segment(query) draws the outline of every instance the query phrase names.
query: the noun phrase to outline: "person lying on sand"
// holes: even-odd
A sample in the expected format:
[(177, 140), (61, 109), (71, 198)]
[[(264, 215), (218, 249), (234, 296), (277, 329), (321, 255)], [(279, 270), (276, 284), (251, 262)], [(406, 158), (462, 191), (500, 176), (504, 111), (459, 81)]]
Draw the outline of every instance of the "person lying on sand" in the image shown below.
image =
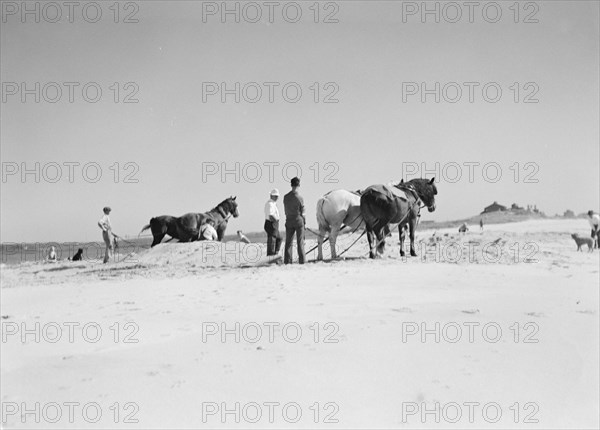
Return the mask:
[(218, 240), (218, 236), (216, 231), (214, 227), (214, 221), (212, 218), (208, 218), (205, 222), (200, 229), (199, 234), (199, 240), (209, 240), (214, 241)]

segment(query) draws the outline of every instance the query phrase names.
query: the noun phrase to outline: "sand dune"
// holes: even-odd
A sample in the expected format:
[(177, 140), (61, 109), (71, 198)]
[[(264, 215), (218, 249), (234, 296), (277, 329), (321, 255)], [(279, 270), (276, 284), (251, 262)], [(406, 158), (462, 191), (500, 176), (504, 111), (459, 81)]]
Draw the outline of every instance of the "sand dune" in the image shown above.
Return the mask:
[[(397, 233), (390, 237), (384, 258), (373, 261), (366, 258), (367, 248), (364, 237), (346, 254), (347, 260), (288, 266), (270, 264), (262, 244), (164, 244), (117, 264), (30, 263), (2, 267), (2, 398), (6, 427), (27, 428), (220, 428), (375, 428), (562, 428), (598, 428), (599, 342), (599, 252), (577, 252), (569, 233), (589, 234), (582, 220), (537, 220), (491, 226), (459, 236), (455, 229), (418, 231), (418, 257), (400, 259)], [(32, 409), (40, 402), (40, 423), (36, 423), (34, 413), (22, 417), (23, 408)], [(71, 423), (65, 402), (78, 402)], [(341, 236), (339, 246), (343, 250), (357, 236)], [(53, 402), (61, 407), (62, 417), (54, 424)], [(89, 423), (98, 407), (102, 414), (96, 424)], [(31, 331), (23, 340), (23, 328)]]

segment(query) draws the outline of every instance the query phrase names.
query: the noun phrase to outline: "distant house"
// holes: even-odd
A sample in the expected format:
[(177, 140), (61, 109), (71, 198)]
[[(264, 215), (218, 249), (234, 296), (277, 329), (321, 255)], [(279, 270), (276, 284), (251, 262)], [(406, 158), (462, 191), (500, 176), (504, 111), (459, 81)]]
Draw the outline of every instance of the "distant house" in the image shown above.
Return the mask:
[(515, 203), (514, 202), (511, 206), (511, 210), (514, 211), (519, 211), (524, 210), (524, 208), (519, 206)]
[(501, 205), (494, 201), (494, 203), (484, 208), (484, 211), (480, 213), (483, 214), (496, 212), (505, 211), (507, 210), (506, 206)]
[(563, 215), (564, 218), (575, 218), (575, 215), (573, 211), (571, 210), (566, 210)]

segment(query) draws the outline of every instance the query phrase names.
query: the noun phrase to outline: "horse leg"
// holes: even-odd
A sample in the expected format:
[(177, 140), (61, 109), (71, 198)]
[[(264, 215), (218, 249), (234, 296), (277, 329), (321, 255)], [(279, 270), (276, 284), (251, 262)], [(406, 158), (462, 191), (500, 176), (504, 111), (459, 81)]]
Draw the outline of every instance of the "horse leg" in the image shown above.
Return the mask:
[(218, 241), (221, 242), (223, 239), (225, 234), (226, 226), (227, 228), (227, 223), (226, 221), (222, 221), (217, 230)]
[(377, 251), (379, 254), (383, 254), (385, 250), (385, 248), (386, 228), (389, 232), (389, 229), (387, 229), (387, 225), (384, 225), (379, 228), (374, 231), (376, 231), (377, 243)]
[(370, 228), (367, 227), (367, 237), (369, 245), (370, 252), (369, 253), (370, 258), (373, 259), (376, 257), (376, 252), (373, 245), (374, 238), (373, 237), (374, 233), (373, 232)]
[(333, 226), (329, 236), (329, 240), (331, 249), (331, 256), (332, 260), (337, 258), (336, 246), (337, 234), (338, 236), (340, 230), (340, 226), (338, 225), (334, 225), (336, 226)]
[(403, 247), (405, 236), (405, 230), (403, 226), (399, 226), (399, 231), (400, 251), (400, 256), (403, 257), (405, 256), (405, 252)]
[(379, 244), (377, 247), (377, 253), (383, 255), (385, 251), (385, 246), (386, 246), (384, 233), (383, 231), (379, 231), (381, 232), (376, 236)]
[(412, 219), (409, 223), (410, 246), (410, 255), (414, 257), (418, 256), (417, 255), (414, 248), (415, 231), (416, 227), (416, 221)]
[(318, 251), (317, 260), (319, 261), (323, 260), (323, 251), (322, 253), (323, 243), (324, 237), (326, 232), (324, 230), (320, 229), (319, 230), (319, 234), (317, 239), (318, 245)]
[(153, 241), (151, 245), (151, 247), (153, 247), (161, 242), (165, 235), (166, 234), (159, 234), (153, 236)]

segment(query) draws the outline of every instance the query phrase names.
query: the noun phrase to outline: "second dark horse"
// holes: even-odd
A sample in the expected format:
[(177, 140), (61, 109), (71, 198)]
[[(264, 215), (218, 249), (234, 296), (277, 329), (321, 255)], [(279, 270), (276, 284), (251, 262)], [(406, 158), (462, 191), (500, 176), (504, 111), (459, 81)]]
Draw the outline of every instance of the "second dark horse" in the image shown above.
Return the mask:
[(188, 213), (179, 217), (167, 216), (167, 215), (155, 217), (150, 220), (150, 223), (143, 227), (140, 233), (150, 228), (153, 236), (152, 247), (160, 243), (165, 235), (170, 235), (172, 239), (176, 239), (181, 242), (190, 242), (198, 240), (200, 228), (205, 222), (207, 218), (213, 218), (219, 241), (223, 239), (227, 225), (230, 216), (237, 217), (239, 215), (237, 206), (236, 197), (232, 196), (219, 203), (216, 207), (209, 211), (204, 213)]
[(404, 226), (408, 224), (410, 239), (410, 256), (416, 256), (414, 245), (414, 236), (422, 202), (432, 213), (435, 209), (435, 195), (437, 195), (437, 189), (434, 183), (435, 177), (430, 180), (424, 179), (414, 179), (408, 182), (403, 181), (392, 186), (380, 185), (374, 185), (369, 187), (362, 193), (360, 202), (361, 210), (366, 226), (367, 236), (369, 243), (371, 258), (376, 258), (378, 253), (382, 254), (384, 250), (386, 230), (390, 224), (399, 224), (400, 255), (405, 256), (403, 247), (405, 232)]

